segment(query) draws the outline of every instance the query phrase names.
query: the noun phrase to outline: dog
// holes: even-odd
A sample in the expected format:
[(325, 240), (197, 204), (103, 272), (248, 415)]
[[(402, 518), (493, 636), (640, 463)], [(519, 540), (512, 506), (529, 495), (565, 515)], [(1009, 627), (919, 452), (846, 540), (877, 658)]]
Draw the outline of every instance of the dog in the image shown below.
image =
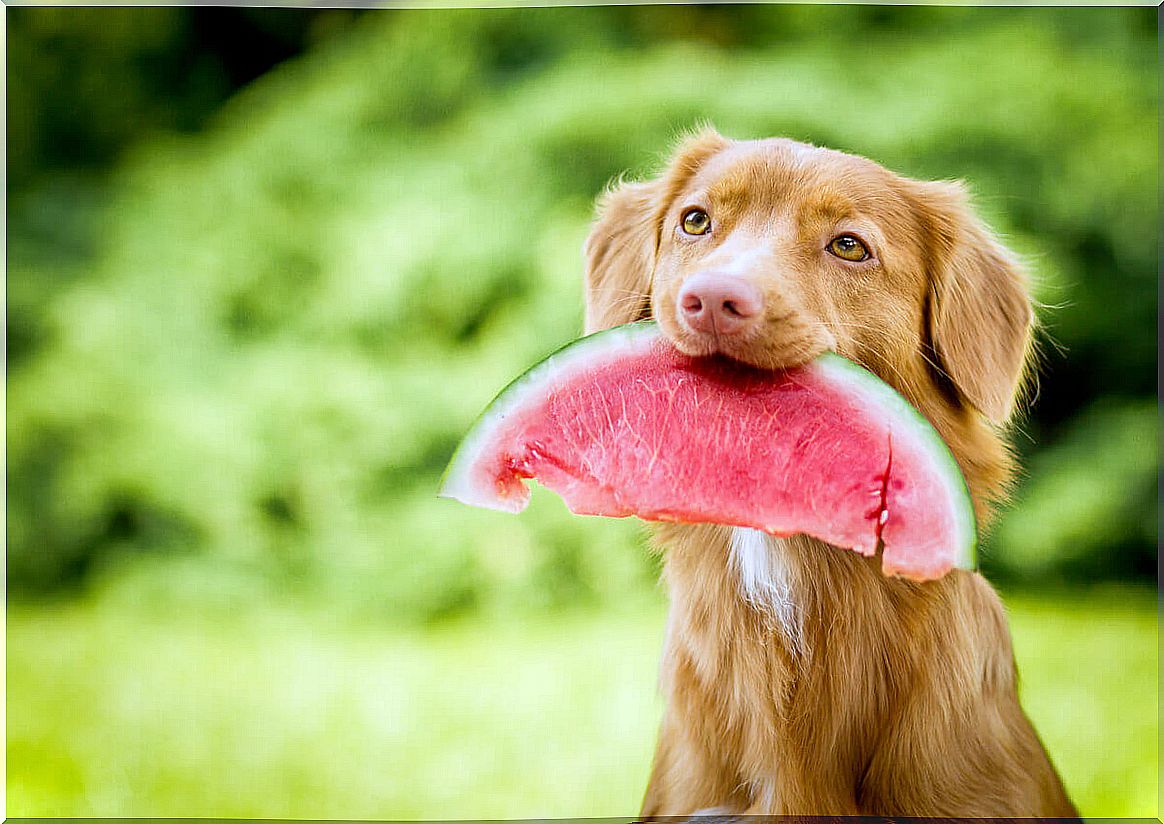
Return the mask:
[[(756, 531), (711, 524), (654, 524), (670, 604), (660, 681), (666, 704), (641, 815), (646, 819), (697, 814), (886, 815), (952, 817), (1077, 817), (1076, 810), (1017, 697), (1015, 663), (1003, 606), (988, 582), (974, 571), (956, 570), (937, 581), (918, 583), (882, 575), (879, 560), (829, 547), (802, 535), (781, 540)], [(987, 525), (1016, 468), (1004, 434), (1030, 372), (1034, 318), (1024, 270), (972, 212), (961, 184), (906, 179), (867, 159), (786, 139), (730, 140), (709, 127), (682, 140), (660, 177), (644, 182), (622, 182), (603, 195), (586, 246), (585, 326), (588, 332), (651, 317), (679, 350), (691, 356), (721, 355), (767, 370), (796, 366), (829, 349), (859, 363), (893, 386), (929, 420), (949, 446), (964, 473), (980, 524)]]

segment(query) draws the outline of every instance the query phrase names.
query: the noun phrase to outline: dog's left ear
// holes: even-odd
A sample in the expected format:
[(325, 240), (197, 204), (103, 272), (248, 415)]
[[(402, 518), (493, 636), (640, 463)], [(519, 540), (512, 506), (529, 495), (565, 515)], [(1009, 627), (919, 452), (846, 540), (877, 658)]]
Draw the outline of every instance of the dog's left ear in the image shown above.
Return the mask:
[(962, 398), (996, 424), (1003, 424), (1011, 415), (1023, 384), (1031, 348), (1034, 319), (1025, 271), (972, 212), (963, 185), (956, 183), (919, 183), (915, 193), (929, 229), (929, 291), (926, 324), (931, 347), (941, 369), (950, 380)]

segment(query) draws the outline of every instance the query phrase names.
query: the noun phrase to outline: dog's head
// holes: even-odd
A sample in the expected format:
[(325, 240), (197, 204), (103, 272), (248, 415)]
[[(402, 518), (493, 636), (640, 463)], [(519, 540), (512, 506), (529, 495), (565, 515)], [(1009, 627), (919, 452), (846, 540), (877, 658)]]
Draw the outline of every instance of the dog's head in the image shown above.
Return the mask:
[(709, 130), (683, 141), (660, 178), (622, 185), (605, 195), (587, 244), (586, 326), (588, 332), (651, 316), (680, 350), (691, 355), (722, 354), (764, 369), (794, 366), (830, 349), (865, 366), (899, 390), (932, 421), (954, 449), (977, 496), (994, 497), (1009, 471), (1003, 447), (989, 444), (990, 424), (1003, 424), (1012, 413), (1029, 353), (1033, 317), (1024, 275), (1009, 254), (971, 212), (959, 184), (905, 179), (866, 159), (783, 139), (731, 141)]

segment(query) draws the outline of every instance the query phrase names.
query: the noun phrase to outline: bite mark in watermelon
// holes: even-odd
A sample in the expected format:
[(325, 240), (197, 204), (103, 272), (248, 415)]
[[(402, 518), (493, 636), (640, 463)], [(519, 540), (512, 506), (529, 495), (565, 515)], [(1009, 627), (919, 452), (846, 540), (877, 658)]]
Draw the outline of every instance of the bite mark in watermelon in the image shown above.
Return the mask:
[(962, 474), (944, 442), (920, 413), (878, 377), (830, 352), (803, 366), (780, 372), (762, 371), (722, 358), (693, 358), (676, 351), (654, 323), (639, 322), (593, 334), (560, 349), (510, 384), (481, 415), (449, 463), (440, 494), (472, 505), (512, 512), (523, 510), (530, 496), (523, 479), (534, 478), (558, 494), (577, 515), (636, 516), (647, 520), (714, 523), (755, 528), (779, 536), (803, 533), (871, 557), (881, 546), (883, 572), (925, 581), (939, 577), (954, 567), (974, 568), (976, 531), (972, 504)]

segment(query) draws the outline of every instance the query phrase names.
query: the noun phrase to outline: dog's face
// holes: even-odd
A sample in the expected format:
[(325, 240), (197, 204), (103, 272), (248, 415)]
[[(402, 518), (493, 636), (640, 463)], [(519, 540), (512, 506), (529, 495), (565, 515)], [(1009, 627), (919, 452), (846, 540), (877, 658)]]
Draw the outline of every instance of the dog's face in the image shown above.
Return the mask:
[(588, 243), (587, 331), (652, 315), (679, 350), (692, 355), (722, 354), (761, 368), (779, 368), (802, 363), (829, 349), (865, 365), (916, 403), (938, 399), (952, 409), (975, 409), (997, 423), (1009, 416), (1027, 353), (1032, 315), (1021, 271), (966, 207), (962, 189), (950, 183), (924, 183), (903, 178), (866, 159), (786, 140), (730, 141), (709, 130), (681, 145), (664, 174), (654, 181), (626, 184), (609, 194)]
[(764, 369), (797, 365), (829, 348), (861, 362), (886, 357), (884, 346), (918, 346), (925, 274), (917, 242), (922, 228), (890, 174), (871, 162), (782, 139), (726, 147), (708, 158), (675, 194), (664, 213), (652, 289), (652, 312), (677, 347), (690, 355), (721, 353)]

